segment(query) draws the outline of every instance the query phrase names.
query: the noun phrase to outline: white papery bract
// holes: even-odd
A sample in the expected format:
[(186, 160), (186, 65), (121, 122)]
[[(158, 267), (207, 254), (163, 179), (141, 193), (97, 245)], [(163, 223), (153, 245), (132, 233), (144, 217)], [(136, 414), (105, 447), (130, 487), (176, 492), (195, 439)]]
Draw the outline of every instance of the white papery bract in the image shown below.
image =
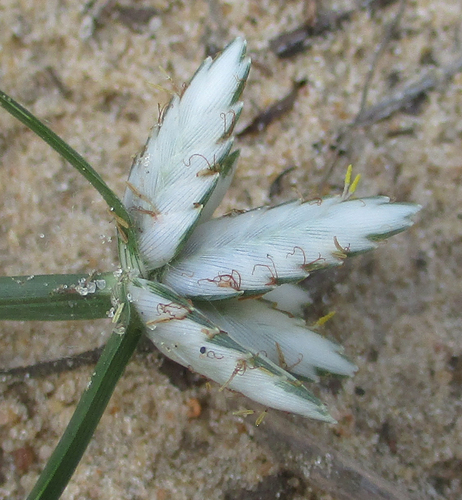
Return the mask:
[(210, 302), (200, 306), (201, 311), (211, 320), (222, 329), (228, 332), (229, 336), (239, 344), (267, 358), (281, 367), (294, 374), (313, 381), (318, 381), (318, 371), (345, 376), (352, 376), (357, 368), (342, 355), (343, 351), (341, 347), (316, 333), (306, 328), (303, 321), (297, 318), (290, 317), (286, 314), (273, 308), (268, 302), (259, 300), (241, 301), (235, 299), (227, 301)]
[(311, 305), (311, 297), (308, 291), (299, 284), (287, 283), (279, 286), (264, 295), (264, 299), (272, 303), (275, 308), (288, 313), (293, 316), (302, 317), (305, 309), (309, 303)]
[(210, 217), (222, 198), (217, 193), (225, 193), (231, 179), (238, 154), (229, 154), (233, 143), (232, 131), (242, 109), (242, 103), (238, 102), (250, 68), (250, 60), (244, 57), (246, 43), (241, 39), (236, 39), (214, 62), (210, 57), (205, 60), (181, 96), (175, 95), (162, 116), (159, 125), (155, 126), (142, 154), (135, 161), (131, 170), (124, 199), (125, 206), (130, 210), (135, 227), (139, 234), (139, 249), (148, 270), (152, 270), (162, 266), (172, 259), (202, 214), (202, 219)]
[(215, 381), (223, 387), (236, 391), (266, 406), (329, 422), (333, 422), (324, 405), (305, 388), (298, 380), (265, 356), (260, 355), (256, 350), (247, 349), (231, 338), (229, 334), (219, 328), (189, 303), (160, 284), (136, 278), (129, 286), (130, 297), (147, 328), (147, 334), (157, 348), (167, 356), (186, 367)]
[(306, 277), (314, 270), (341, 264), (346, 257), (370, 250), (377, 246), (377, 242), (401, 231), (412, 225), (411, 217), (420, 209), (417, 205), (402, 203), (390, 203), (389, 198), (383, 196), (358, 199), (345, 199), (342, 195), (308, 202), (295, 201), (271, 208), (265, 207), (238, 214), (211, 220), (199, 226), (192, 234), (179, 257), (168, 266), (162, 280), (184, 296), (210, 300), (229, 298), (246, 294), (263, 294), (282, 283), (299, 281)]
[[(390, 202), (386, 197), (351, 199), (351, 170), (347, 172), (343, 195), (310, 202), (294, 201), (272, 208), (264, 207), (244, 213), (208, 220), (221, 200), (231, 180), (238, 154), (232, 151), (232, 133), (242, 108), (238, 100), (248, 74), (250, 62), (244, 57), (245, 41), (236, 38), (215, 61), (206, 59), (181, 96), (174, 97), (132, 168), (124, 201), (132, 216), (145, 269), (130, 274), (125, 278), (130, 300), (141, 317), (149, 337), (161, 352), (178, 363), (217, 382), (221, 387), (236, 391), (266, 406), (329, 422), (333, 421), (323, 404), (297, 379), (317, 381), (320, 374), (329, 373), (341, 376), (351, 376), (357, 368), (344, 357), (340, 346), (307, 329), (302, 321), (273, 308), (269, 302), (256, 299), (243, 301), (233, 297), (264, 294), (283, 284), (299, 282), (314, 270), (341, 264), (347, 256), (373, 249), (378, 242), (412, 225), (411, 216), (420, 209), (417, 205)], [(273, 293), (272, 301), (284, 302)], [(159, 282), (141, 279), (154, 276)]]

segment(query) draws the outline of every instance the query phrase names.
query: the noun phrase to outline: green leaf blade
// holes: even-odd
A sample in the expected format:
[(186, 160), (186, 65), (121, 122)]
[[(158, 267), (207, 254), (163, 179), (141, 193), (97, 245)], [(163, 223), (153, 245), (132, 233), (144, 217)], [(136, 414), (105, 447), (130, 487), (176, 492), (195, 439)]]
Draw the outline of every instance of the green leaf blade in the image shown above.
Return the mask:
[(90, 382), (81, 398), (68, 426), (33, 489), (27, 498), (29, 500), (57, 500), (61, 495), (80, 461), (105, 410), (116, 385), (132, 355), (141, 336), (142, 330), (136, 311), (130, 309), (129, 304), (125, 304), (123, 323), (127, 328), (119, 326), (115, 328), (96, 366)]
[(135, 232), (132, 225), (131, 219), (123, 203), (115, 194), (91, 165), (77, 152), (48, 127), (26, 109), (5, 93), (0, 90), (0, 105), (13, 116), (19, 120), (47, 143), (60, 155), (70, 163), (79, 173), (85, 177), (100, 194), (106, 202), (110, 210), (114, 215), (118, 224), (119, 232), (123, 234), (124, 245), (127, 249), (126, 252), (121, 252), (122, 256), (121, 261), (124, 268), (129, 268), (141, 271), (143, 266), (138, 258), (137, 243)]
[(111, 291), (116, 279), (112, 273), (91, 275), (76, 274), (39, 275), (21, 276), (6, 276), (0, 277), (0, 320), (29, 321), (29, 320), (48, 321), (77, 320), (88, 320), (108, 317), (108, 312), (111, 308)]

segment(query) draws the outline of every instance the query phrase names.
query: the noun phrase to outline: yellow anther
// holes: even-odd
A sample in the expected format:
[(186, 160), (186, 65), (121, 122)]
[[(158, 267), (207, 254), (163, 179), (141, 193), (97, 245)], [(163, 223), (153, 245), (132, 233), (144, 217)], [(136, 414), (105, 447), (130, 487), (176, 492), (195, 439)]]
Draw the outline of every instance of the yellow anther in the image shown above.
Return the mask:
[(264, 410), (259, 416), (256, 420), (255, 425), (258, 427), (263, 421), (268, 411), (269, 410)]
[(352, 176), (352, 166), (351, 164), (347, 167), (347, 171), (345, 177), (344, 187), (342, 195), (342, 200), (346, 200), (355, 192), (361, 177), (360, 174), (356, 175), (353, 181), (354, 182), (351, 182)]
[(125, 304), (123, 303), (119, 303), (112, 319), (112, 323), (116, 324), (119, 320), (121, 316)]
[(123, 229), (119, 225), (118, 229), (118, 233), (121, 239), (124, 244), (128, 244), (129, 240), (128, 236)]
[(318, 320), (314, 325), (316, 327), (322, 326), (323, 325), (328, 321), (335, 315), (335, 311), (332, 311), (320, 318)]
[(181, 96), (181, 91), (175, 83), (173, 79), (169, 74), (166, 69), (165, 70), (162, 66), (158, 66), (158, 68), (165, 78), (169, 81), (173, 88), (173, 91), (166, 88), (161, 85), (156, 84), (152, 85), (159, 90), (166, 92), (172, 96), (176, 94)]
[(354, 179), (353, 182), (350, 187), (349, 192), (350, 195), (354, 193), (356, 190), (358, 185), (361, 178), (361, 174), (357, 174)]
[(113, 215), (115, 219), (118, 226), (128, 229), (130, 227), (128, 222), (123, 218), (119, 216), (115, 213), (111, 214)]
[(345, 180), (344, 184), (346, 189), (350, 186), (352, 173), (352, 164), (351, 164), (347, 167), (347, 171), (345, 176)]
[(165, 87), (159, 84), (152, 84), (152, 87), (159, 91), (164, 92), (170, 95), (172, 95), (175, 93)]
[(241, 409), (243, 410), (234, 411), (232, 414), (236, 416), (245, 416), (252, 415), (256, 412), (254, 410), (246, 409)]

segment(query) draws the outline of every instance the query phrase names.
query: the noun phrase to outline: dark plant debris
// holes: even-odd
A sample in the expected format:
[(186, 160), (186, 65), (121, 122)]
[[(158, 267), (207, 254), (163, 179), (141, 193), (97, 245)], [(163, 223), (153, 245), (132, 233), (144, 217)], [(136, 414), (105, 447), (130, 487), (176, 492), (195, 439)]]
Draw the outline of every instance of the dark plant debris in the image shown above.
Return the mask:
[(307, 84), (307, 80), (306, 79), (294, 82), (292, 90), (283, 98), (277, 101), (264, 110), (252, 120), (250, 124), (237, 134), (238, 137), (259, 133), (263, 131), (274, 121), (292, 109), (296, 100), (299, 90)]
[(291, 31), (283, 33), (269, 41), (270, 50), (279, 58), (288, 58), (293, 56), (310, 48), (315, 43), (313, 39), (318, 38), (328, 33), (341, 29), (344, 22), (350, 20), (353, 11), (337, 12), (332, 11), (318, 15), (314, 22), (310, 21)]

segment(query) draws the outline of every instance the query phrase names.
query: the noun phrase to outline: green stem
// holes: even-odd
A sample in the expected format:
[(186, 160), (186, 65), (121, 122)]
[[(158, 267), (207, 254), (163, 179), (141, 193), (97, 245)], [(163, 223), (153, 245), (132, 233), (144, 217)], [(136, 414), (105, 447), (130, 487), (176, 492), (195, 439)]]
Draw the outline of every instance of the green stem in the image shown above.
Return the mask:
[(126, 307), (125, 322), (132, 316), (128, 326), (124, 334), (117, 327), (112, 334), (95, 368), (92, 378), (79, 403), (63, 435), (33, 489), (27, 498), (29, 500), (54, 500), (59, 498), (67, 485), (84, 452), (109, 401), (114, 389), (128, 362), (135, 349), (142, 332), (141, 324), (134, 309), (129, 310), (129, 306), (127, 302)]

